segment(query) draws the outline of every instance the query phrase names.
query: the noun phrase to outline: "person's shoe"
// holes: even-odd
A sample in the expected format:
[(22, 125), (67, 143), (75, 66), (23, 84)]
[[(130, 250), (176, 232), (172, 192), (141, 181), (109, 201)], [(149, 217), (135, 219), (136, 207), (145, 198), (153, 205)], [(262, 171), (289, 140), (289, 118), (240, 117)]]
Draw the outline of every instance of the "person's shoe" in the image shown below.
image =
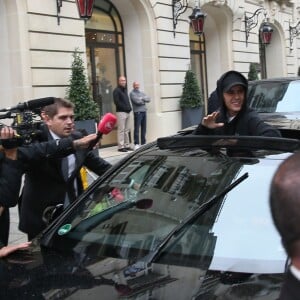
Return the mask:
[(140, 145), (139, 144), (135, 144), (134, 149), (135, 150), (139, 149), (140, 147)]
[(129, 147), (124, 148), (127, 150), (125, 151), (133, 151), (133, 149)]
[(120, 152), (128, 152), (126, 148), (121, 148), (117, 150)]

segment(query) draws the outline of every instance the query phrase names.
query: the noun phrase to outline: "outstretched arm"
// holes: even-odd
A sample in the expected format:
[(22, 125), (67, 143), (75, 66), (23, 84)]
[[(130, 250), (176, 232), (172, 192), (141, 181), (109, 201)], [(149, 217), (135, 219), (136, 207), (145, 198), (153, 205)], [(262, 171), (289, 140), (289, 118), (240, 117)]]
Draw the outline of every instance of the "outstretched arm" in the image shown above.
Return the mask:
[(5, 246), (1, 248), (0, 249), (0, 258), (7, 256), (12, 253), (18, 250), (23, 250), (29, 247), (31, 243), (32, 242), (25, 242), (15, 245), (11, 245)]
[(88, 149), (92, 141), (97, 140), (97, 134), (92, 134), (76, 139), (70, 137), (57, 140), (52, 140), (44, 142), (38, 143), (34, 143), (23, 147), (19, 147), (18, 152), (18, 156), (20, 160), (27, 162), (40, 160), (44, 158), (59, 158), (64, 157), (70, 154), (79, 149)]

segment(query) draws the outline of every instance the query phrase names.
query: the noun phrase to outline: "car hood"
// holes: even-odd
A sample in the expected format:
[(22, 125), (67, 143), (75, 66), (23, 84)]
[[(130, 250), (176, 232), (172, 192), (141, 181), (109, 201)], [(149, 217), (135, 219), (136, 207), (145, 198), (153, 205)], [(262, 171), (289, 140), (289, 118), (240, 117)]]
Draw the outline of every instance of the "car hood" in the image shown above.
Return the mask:
[[(1, 280), (0, 299), (85, 299), (99, 299), (99, 295), (105, 299), (158, 299), (196, 299), (203, 296), (207, 299), (218, 299), (212, 297), (218, 289), (221, 296), (230, 299), (249, 299), (249, 288), (253, 299), (262, 294), (268, 295), (272, 299), (277, 296), (280, 286), (281, 275), (274, 275), (270, 276), (255, 274), (210, 271), (205, 269), (155, 263), (147, 266), (141, 263), (131, 264), (126, 260), (111, 258), (105, 258), (95, 261), (91, 261), (83, 266), (82, 258), (71, 259), (48, 250), (44, 251), (37, 246), (32, 246), (30, 250), (23, 252), (22, 256), (18, 252), (1, 263), (1, 273), (6, 275)], [(23, 259), (26, 252), (26, 260)]]

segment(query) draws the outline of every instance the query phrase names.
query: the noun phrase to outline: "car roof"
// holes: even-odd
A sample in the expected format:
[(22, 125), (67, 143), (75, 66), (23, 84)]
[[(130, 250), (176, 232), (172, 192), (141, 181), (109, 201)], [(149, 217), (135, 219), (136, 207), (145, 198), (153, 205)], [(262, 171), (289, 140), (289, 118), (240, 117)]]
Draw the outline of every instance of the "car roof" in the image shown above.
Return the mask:
[(224, 136), (215, 135), (211, 136), (207, 135), (198, 135), (186, 134), (187, 131), (180, 132), (187, 135), (179, 135), (167, 137), (157, 138), (157, 146), (161, 149), (169, 149), (184, 148), (188, 147), (190, 148), (197, 147), (206, 150), (217, 150), (222, 148), (234, 150), (236, 149), (241, 150), (268, 150), (275, 151), (292, 152), (300, 150), (300, 139), (277, 137), (255, 136)]
[(276, 82), (280, 82), (285, 83), (283, 82), (299, 81), (300, 79), (300, 77), (276, 77), (274, 78), (268, 78), (264, 79), (256, 80), (249, 81), (249, 84), (252, 85), (259, 83)]

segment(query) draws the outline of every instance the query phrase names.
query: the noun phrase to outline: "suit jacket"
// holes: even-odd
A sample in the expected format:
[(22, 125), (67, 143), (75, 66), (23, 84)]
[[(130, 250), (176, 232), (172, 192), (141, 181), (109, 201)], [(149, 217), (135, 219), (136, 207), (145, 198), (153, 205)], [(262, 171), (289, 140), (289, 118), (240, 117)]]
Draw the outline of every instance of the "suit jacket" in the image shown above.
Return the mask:
[(285, 277), (281, 291), (280, 296), (278, 299), (279, 300), (296, 300), (300, 299), (300, 281), (296, 278), (294, 276), (290, 271), (289, 269)]
[[(78, 196), (83, 190), (80, 174), (80, 170), (83, 165), (100, 176), (112, 165), (94, 154), (93, 151), (85, 149), (75, 150), (74, 154), (76, 158), (75, 166), (75, 170), (67, 181), (65, 181), (62, 171), (62, 158), (52, 157), (44, 158), (46, 159), (31, 162), (26, 170), (23, 190), (20, 201), (20, 218), (19, 229), (28, 235), (29, 239), (31, 239), (41, 232), (46, 226), (42, 219), (44, 210), (48, 207), (51, 206), (64, 203), (66, 193), (68, 192), (71, 185), (73, 185), (74, 179), (77, 180)], [(71, 137), (75, 139), (84, 136), (79, 132), (74, 132)], [(53, 139), (48, 129), (45, 129), (46, 136), (48, 140), (53, 140)], [(76, 199), (70, 199), (70, 201), (74, 201)]]

